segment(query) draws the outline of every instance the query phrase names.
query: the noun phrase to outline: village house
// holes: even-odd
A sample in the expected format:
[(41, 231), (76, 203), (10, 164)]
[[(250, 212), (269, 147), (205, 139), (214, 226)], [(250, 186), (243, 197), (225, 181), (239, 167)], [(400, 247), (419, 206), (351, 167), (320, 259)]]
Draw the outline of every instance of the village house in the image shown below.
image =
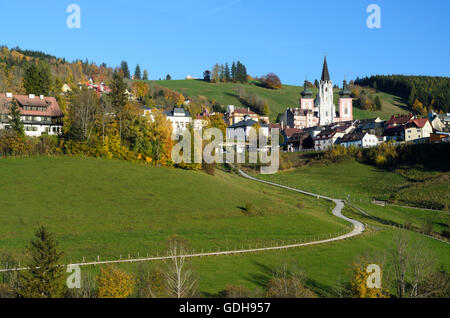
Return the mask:
[(433, 112), (430, 112), (428, 116), (430, 122), (432, 126), (435, 131), (444, 131), (446, 128), (446, 126), (439, 116), (439, 115)]
[(269, 137), (269, 128), (267, 124), (258, 122), (258, 121), (253, 120), (250, 116), (246, 115), (243, 120), (236, 123), (226, 128), (226, 132), (227, 136), (227, 140), (234, 140), (235, 137), (240, 141), (244, 141), (248, 142), (250, 137), (251, 128), (255, 128), (259, 127), (261, 132), (265, 137)]
[(433, 143), (439, 143), (450, 142), (450, 133), (448, 132), (435, 132), (430, 135), (430, 142)]
[(369, 134), (370, 133), (365, 132), (362, 132), (358, 133), (354, 133), (346, 134), (342, 137), (337, 140), (336, 144), (343, 146), (346, 148), (353, 146), (359, 148), (365, 148), (374, 147), (378, 145), (378, 140), (377, 136)]
[(56, 135), (61, 133), (63, 124), (62, 120), (64, 116), (59, 105), (54, 97), (36, 96), (32, 94), (26, 95), (13, 95), (12, 93), (0, 94), (0, 129), (7, 128), (8, 126), (10, 107), (12, 101), (16, 101), (19, 107), (21, 115), (21, 119), (24, 125), (24, 129), (27, 136), (38, 137), (43, 134)]
[(315, 144), (315, 142), (310, 132), (303, 131), (292, 134), (289, 138), (288, 138), (284, 145), (287, 152), (296, 152), (310, 150), (314, 150)]
[(422, 119), (416, 119), (406, 125), (405, 126), (405, 134), (404, 132), (406, 142), (413, 141), (417, 142), (420, 141), (427, 141), (428, 138), (429, 140), (430, 135), (433, 131), (433, 129), (427, 117)]
[(259, 115), (254, 112), (250, 110), (250, 108), (244, 109), (246, 108), (237, 108), (236, 109), (234, 105), (228, 105), (227, 107), (227, 111), (225, 114), (225, 122), (228, 126), (233, 125), (241, 121), (243, 121), (245, 116), (247, 116), (251, 119), (255, 121), (259, 121)]
[(327, 128), (319, 133), (314, 139), (315, 143), (314, 149), (317, 151), (327, 150), (331, 148), (335, 143), (338, 138), (345, 136), (345, 132), (341, 131), (336, 128)]
[(198, 113), (195, 119), (193, 119), (193, 129), (197, 130), (201, 130), (208, 125), (208, 118), (214, 114), (210, 114), (207, 108), (204, 108), (202, 112), (199, 115)]
[(377, 118), (365, 119), (361, 120), (357, 120), (355, 123), (356, 128), (356, 132), (365, 132), (374, 135), (378, 136), (382, 136), (384, 131), (385, 121), (381, 120), (378, 116)]
[(382, 137), (384, 137), (386, 141), (403, 142), (405, 139), (405, 127), (404, 125), (400, 125), (398, 126), (390, 126), (386, 127), (383, 133)]
[(165, 111), (164, 113), (169, 121), (171, 122), (174, 134), (177, 135), (184, 133), (188, 128), (192, 121), (192, 117), (191, 117), (190, 113), (183, 108), (174, 108), (173, 110), (169, 111)]

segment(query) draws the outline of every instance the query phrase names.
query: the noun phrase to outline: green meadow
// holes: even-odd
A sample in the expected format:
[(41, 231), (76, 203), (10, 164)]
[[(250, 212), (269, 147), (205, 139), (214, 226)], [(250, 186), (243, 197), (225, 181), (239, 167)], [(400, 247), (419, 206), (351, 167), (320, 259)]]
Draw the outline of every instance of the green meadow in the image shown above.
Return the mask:
[[(320, 245), (283, 250), (249, 254), (218, 257), (207, 257), (191, 259), (189, 263), (198, 278), (200, 296), (217, 297), (222, 290), (231, 285), (241, 285), (253, 290), (262, 290), (280, 267), (286, 265), (290, 268), (303, 271), (307, 277), (306, 285), (320, 297), (339, 297), (338, 285), (350, 282), (354, 263), (364, 258), (368, 261), (379, 264), (384, 267), (386, 263), (380, 263), (380, 259), (389, 259), (390, 252), (394, 245), (394, 240), (398, 230), (380, 224), (370, 219), (366, 219), (360, 214), (346, 207), (343, 214), (361, 220), (368, 225), (368, 229), (363, 235), (342, 241)], [(449, 248), (447, 244), (431, 239), (410, 231), (404, 231), (411, 245), (418, 244), (426, 249), (435, 260), (437, 267), (441, 265), (450, 270), (450, 257)], [(139, 268), (163, 268), (164, 264), (160, 261), (150, 263), (126, 264), (118, 265), (123, 269), (129, 272), (137, 272)], [(87, 271), (99, 272), (99, 267), (88, 266)], [(383, 287), (388, 283), (383, 282)]]
[[(202, 172), (152, 167), (121, 161), (71, 157), (35, 157), (31, 158), (0, 158), (0, 191), (1, 195), (0, 216), (0, 252), (11, 253), (23, 262), (25, 249), (38, 225), (46, 225), (55, 235), (65, 253), (64, 261), (80, 261), (84, 255), (88, 262), (100, 256), (100, 260), (123, 258), (160, 254), (164, 252), (168, 238), (175, 235), (185, 240), (191, 251), (205, 251), (298, 242), (303, 239), (347, 231), (349, 225), (331, 215), (332, 203), (250, 181), (224, 171), (216, 171), (215, 177)], [(307, 286), (322, 297), (336, 297), (338, 283), (350, 281), (353, 263), (363, 256), (374, 257), (374, 263), (392, 248), (396, 230), (364, 216), (346, 206), (343, 214), (364, 221), (368, 230), (361, 236), (343, 241), (308, 247), (240, 255), (196, 258), (189, 261), (198, 279), (200, 296), (213, 297), (229, 285), (242, 285), (252, 289), (263, 289), (275, 270), (285, 264), (304, 270), (308, 278)], [(271, 176), (260, 177), (319, 193), (342, 197), (351, 192), (354, 203), (358, 202), (365, 208), (372, 193), (381, 194), (402, 178), (396, 174), (388, 174), (386, 178), (379, 178), (386, 173), (355, 163), (345, 163), (340, 166), (321, 166), (284, 172)], [(411, 242), (421, 242), (437, 261), (437, 265), (450, 266), (449, 245), (406, 230)], [(370, 209), (371, 213), (400, 222), (406, 213), (419, 216), (413, 221), (420, 224), (424, 211), (405, 211), (394, 214)], [(136, 273), (140, 267), (164, 266), (160, 261), (118, 265), (122, 269)], [(241, 209), (250, 202), (257, 216), (246, 216)], [(98, 273), (101, 266), (87, 266), (82, 270)], [(448, 217), (439, 213), (443, 218), (439, 223), (448, 224)]]
[[(282, 89), (274, 90), (260, 87), (257, 82), (250, 82), (249, 84), (227, 83), (208, 83), (201, 80), (171, 80), (169, 81), (148, 81), (148, 83), (165, 87), (176, 91), (180, 93), (184, 93), (191, 97), (204, 96), (210, 99), (214, 99), (223, 105), (228, 105), (243, 106), (239, 98), (238, 90), (240, 86), (243, 86), (247, 92), (251, 92), (267, 100), (271, 109), (270, 118), (274, 122), (278, 114), (283, 112), (289, 107), (294, 108), (299, 106), (300, 93), (304, 90), (301, 86), (283, 85)], [(354, 119), (374, 118), (378, 116), (384, 119), (388, 119), (394, 114), (408, 113), (402, 108), (405, 106), (401, 99), (393, 95), (379, 92), (374, 94), (374, 98), (377, 94), (381, 98), (383, 107), (381, 111), (370, 111), (354, 108)], [(339, 90), (335, 88), (335, 104), (338, 105), (339, 94)], [(317, 88), (312, 88), (313, 94), (317, 95)]]
[(449, 213), (389, 206), (383, 207), (372, 204), (372, 199), (385, 200), (394, 194), (399, 199), (399, 204), (414, 206), (418, 197), (447, 203), (450, 199), (448, 172), (434, 171), (425, 171), (418, 169), (400, 169), (392, 171), (388, 171), (351, 160), (341, 163), (323, 164), (282, 171), (274, 175), (258, 176), (263, 179), (292, 186), (305, 190), (347, 200), (355, 204), (374, 216), (403, 226), (409, 223), (420, 229), (428, 219), (432, 219), (434, 232), (441, 234), (445, 231), (449, 231), (450, 217)]
[[(102, 260), (124, 257), (162, 254), (166, 249), (168, 239), (175, 235), (186, 240), (189, 246), (196, 252), (264, 246), (336, 233), (348, 230), (347, 223), (331, 215), (332, 203), (249, 181), (234, 174), (217, 170), (215, 177), (200, 171), (188, 171), (171, 168), (159, 168), (121, 161), (66, 157), (36, 157), (32, 158), (0, 158), (0, 250), (10, 252), (21, 258), (26, 247), (38, 225), (45, 225), (55, 234), (67, 258), (78, 262), (84, 257), (90, 261), (98, 257)], [(247, 216), (244, 208), (251, 203), (254, 216)]]

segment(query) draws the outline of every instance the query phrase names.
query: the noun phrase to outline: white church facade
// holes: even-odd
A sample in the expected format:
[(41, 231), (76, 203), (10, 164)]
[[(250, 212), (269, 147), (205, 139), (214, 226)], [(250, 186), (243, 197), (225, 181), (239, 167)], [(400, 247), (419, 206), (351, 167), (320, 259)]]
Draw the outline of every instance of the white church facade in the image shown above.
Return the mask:
[(326, 57), (325, 56), (321, 79), (319, 83), (318, 92), (314, 100), (312, 91), (307, 87), (307, 83), (305, 80), (304, 90), (301, 94), (300, 104), (300, 108), (288, 108), (282, 116), (281, 122), (284, 127), (301, 129), (318, 126), (324, 126), (339, 122), (353, 121), (353, 102), (345, 80), (340, 95), (338, 109), (338, 114), (336, 111), (336, 107), (334, 103), (333, 83), (330, 78)]

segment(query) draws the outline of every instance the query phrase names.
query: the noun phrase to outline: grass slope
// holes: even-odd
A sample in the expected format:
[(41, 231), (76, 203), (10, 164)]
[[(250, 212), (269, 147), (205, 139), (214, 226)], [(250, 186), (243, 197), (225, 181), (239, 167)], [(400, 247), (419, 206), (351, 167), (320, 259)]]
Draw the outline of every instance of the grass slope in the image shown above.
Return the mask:
[[(21, 254), (39, 225), (46, 225), (55, 234), (67, 256), (79, 261), (83, 255), (91, 260), (99, 255), (103, 260), (131, 254), (132, 256), (161, 253), (166, 249), (167, 239), (175, 234), (185, 239), (195, 251), (239, 248), (243, 246), (270, 245), (313, 235), (336, 233), (345, 229), (348, 224), (331, 215), (332, 203), (249, 181), (235, 175), (219, 171), (214, 177), (201, 172), (152, 167), (120, 161), (64, 157), (38, 157), (34, 158), (12, 158), (0, 159), (0, 191), (2, 200), (0, 206), (0, 250)], [(254, 209), (264, 216), (245, 216), (242, 209), (247, 202), (253, 203)]]
[[(343, 163), (312, 166), (280, 172), (276, 175), (264, 176), (259, 176), (260, 178), (300, 188), (305, 190), (323, 194), (342, 199), (348, 199), (375, 216), (403, 225), (408, 222), (417, 227), (421, 227), (427, 218), (432, 218), (434, 232), (441, 233), (449, 228), (450, 220), (450, 214), (443, 212), (437, 212), (396, 207), (390, 206), (382, 207), (371, 204), (372, 198), (388, 198), (390, 194), (395, 193), (406, 203), (414, 203), (414, 198), (422, 196), (433, 198), (433, 194), (436, 198), (449, 200), (449, 183), (447, 173), (427, 172), (421, 172), (427, 175), (438, 175), (430, 178), (436, 180), (432, 187), (418, 183), (415, 179), (411, 180), (411, 172), (407, 178), (404, 170), (400, 173), (390, 172), (367, 165), (353, 161), (348, 161)], [(425, 176), (415, 177), (419, 180)], [(414, 174), (421, 174), (419, 171)]]
[[(238, 95), (238, 87), (244, 86), (247, 92), (252, 92), (268, 101), (271, 111), (270, 115), (271, 121), (275, 120), (278, 114), (283, 112), (289, 107), (299, 107), (299, 102), (300, 94), (303, 88), (298, 86), (284, 85), (281, 89), (275, 90), (266, 89), (255, 84), (219, 83), (208, 83), (201, 80), (172, 80), (168, 81), (147, 81), (151, 84), (155, 84), (186, 94), (191, 97), (201, 96), (205, 96), (211, 99), (213, 98), (223, 105), (228, 105), (243, 106)], [(403, 109), (404, 105), (398, 97), (385, 93), (378, 93), (373, 96), (379, 95), (382, 100), (383, 107), (382, 111), (370, 111), (354, 108), (354, 115), (355, 119), (373, 118), (378, 116), (384, 119), (389, 119), (392, 114), (408, 113)], [(335, 104), (338, 106), (339, 90), (335, 90)], [(317, 88), (312, 88), (313, 93), (317, 95)]]
[[(338, 297), (336, 290), (338, 285), (343, 282), (349, 282), (352, 274), (352, 264), (364, 255), (368, 260), (377, 263), (379, 259), (389, 255), (397, 230), (379, 224), (369, 219), (365, 219), (359, 214), (346, 208), (344, 214), (353, 218), (359, 219), (369, 225), (368, 231), (360, 237), (338, 242), (310, 247), (252, 254), (218, 257), (197, 258), (190, 261), (195, 272), (199, 278), (199, 290), (202, 295), (209, 297), (217, 297), (220, 291), (231, 285), (242, 285), (252, 289), (256, 288), (263, 290), (275, 271), (285, 264), (297, 268), (304, 270), (308, 279), (306, 285), (321, 297)], [(445, 244), (422, 236), (413, 232), (406, 232), (409, 238), (409, 242), (413, 244), (422, 244), (436, 260), (437, 266), (441, 265), (450, 270), (450, 259), (449, 246)], [(120, 265), (120, 267), (130, 272), (136, 272), (139, 267), (146, 267), (163, 266), (160, 262), (151, 263), (131, 264)], [(91, 267), (90, 270), (98, 272), (98, 268)], [(381, 283), (386, 287), (386, 282)]]

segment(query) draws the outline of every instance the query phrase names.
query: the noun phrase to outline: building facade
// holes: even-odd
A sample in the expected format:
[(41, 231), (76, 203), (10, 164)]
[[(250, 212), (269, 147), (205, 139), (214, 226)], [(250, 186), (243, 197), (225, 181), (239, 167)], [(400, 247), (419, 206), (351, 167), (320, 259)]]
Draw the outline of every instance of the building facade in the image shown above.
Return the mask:
[(12, 102), (15, 101), (19, 107), (21, 115), (21, 119), (24, 125), (25, 135), (33, 137), (40, 137), (42, 134), (55, 135), (62, 133), (63, 119), (64, 116), (59, 105), (54, 97), (36, 96), (32, 94), (26, 95), (13, 95), (12, 93), (0, 94), (0, 129), (7, 128), (8, 126), (10, 107)]

